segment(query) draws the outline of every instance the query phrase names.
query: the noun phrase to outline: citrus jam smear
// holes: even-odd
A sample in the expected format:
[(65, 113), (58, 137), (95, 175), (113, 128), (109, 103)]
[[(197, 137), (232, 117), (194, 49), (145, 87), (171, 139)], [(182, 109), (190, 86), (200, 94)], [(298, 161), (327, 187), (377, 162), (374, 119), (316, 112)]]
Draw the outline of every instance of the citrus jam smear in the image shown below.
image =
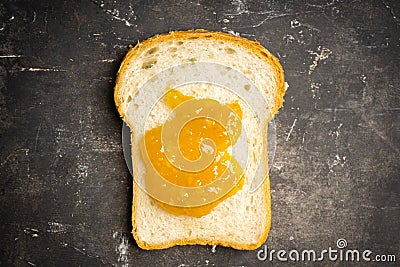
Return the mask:
[[(244, 174), (240, 166), (227, 150), (236, 142), (241, 130), (242, 129), (225, 129), (221, 124), (210, 118), (201, 117), (195, 118), (184, 125), (179, 135), (179, 147), (183, 156), (189, 160), (197, 160), (201, 157), (200, 145), (202, 141), (207, 138), (213, 140), (215, 147), (215, 157), (209, 166), (202, 170), (197, 172), (188, 172), (180, 169), (171, 164), (165, 155), (162, 140), (162, 125), (145, 132), (145, 145), (148, 156), (154, 168), (163, 178), (176, 185), (186, 187), (198, 187), (208, 185), (222, 176), (231, 161), (232, 167), (232, 174), (237, 176)], [(225, 199), (235, 194), (243, 185), (243, 177), (235, 177), (239, 182), (227, 193), (217, 200), (202, 206), (190, 207), (184, 207), (174, 206), (164, 203), (153, 198), (157, 204), (169, 212), (176, 215), (187, 215), (195, 217), (200, 217), (210, 213), (212, 209)], [(183, 102), (195, 98), (182, 94), (179, 90), (171, 89), (166, 93), (165, 100), (166, 105), (173, 109)], [(241, 121), (242, 118), (242, 111), (240, 105), (236, 101), (226, 105), (234, 112)], [(226, 130), (239, 132), (232, 141)]]

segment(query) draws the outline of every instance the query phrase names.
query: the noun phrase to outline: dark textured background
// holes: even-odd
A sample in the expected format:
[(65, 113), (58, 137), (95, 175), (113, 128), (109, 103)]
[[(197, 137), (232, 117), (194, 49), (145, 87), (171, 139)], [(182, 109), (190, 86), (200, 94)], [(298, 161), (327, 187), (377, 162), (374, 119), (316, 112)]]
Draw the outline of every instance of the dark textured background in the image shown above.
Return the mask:
[[(176, 266), (258, 266), (257, 251), (240, 251), (219, 247), (213, 252), (211, 246), (188, 246), (150, 252), (139, 249), (130, 234), (131, 178), (124, 162), (121, 144), (121, 121), (115, 109), (112, 96), (116, 72), (128, 46), (155, 34), (180, 29), (202, 28), (235, 33), (260, 42), (281, 60), (290, 87), (286, 95), (284, 106), (276, 117), (278, 140), (276, 155), (271, 172), (273, 203), (273, 217), (272, 228), (266, 244), (272, 249), (314, 249), (318, 251), (336, 246), (336, 239), (345, 238), (350, 249), (370, 249), (376, 254), (396, 254), (398, 263), (379, 266), (398, 266), (400, 259), (400, 161), (400, 25), (400, 2), (396, 0), (324, 1), (239, 1), (224, 2), (207, 0), (173, 2), (169, 1), (36, 1), (10, 0), (0, 2), (0, 262), (0, 266), (155, 266), (159, 265)], [(324, 265), (346, 265), (350, 263), (324, 261)]]

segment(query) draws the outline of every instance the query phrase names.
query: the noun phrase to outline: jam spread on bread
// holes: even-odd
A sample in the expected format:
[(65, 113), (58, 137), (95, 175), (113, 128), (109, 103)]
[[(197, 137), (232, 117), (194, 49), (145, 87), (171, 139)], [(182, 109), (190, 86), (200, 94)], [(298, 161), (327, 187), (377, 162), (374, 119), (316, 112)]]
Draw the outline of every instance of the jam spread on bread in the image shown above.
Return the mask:
[[(213, 201), (209, 201), (204, 205), (188, 206), (172, 205), (153, 197), (153, 200), (161, 207), (171, 213), (177, 215), (187, 215), (195, 217), (200, 217), (210, 213), (212, 209), (225, 199), (235, 194), (243, 186), (243, 171), (241, 167), (231, 154), (232, 147), (236, 142), (241, 133), (241, 129), (242, 109), (237, 101), (225, 105), (211, 99), (202, 99), (201, 106), (198, 110), (205, 108), (212, 108), (216, 111), (220, 108), (229, 109), (234, 116), (230, 116), (224, 120), (228, 122), (224, 127), (218, 120), (208, 117), (198, 116), (183, 123), (177, 136), (177, 141), (176, 145), (171, 145), (169, 155), (163, 137), (163, 125), (156, 127), (145, 132), (144, 141), (145, 148), (149, 161), (146, 165), (146, 171), (153, 167), (159, 175), (172, 184), (182, 188), (206, 187), (218, 179), (224, 178), (224, 174), (236, 181), (228, 190), (215, 190), (214, 194), (222, 194)], [(187, 101), (195, 100), (193, 96), (184, 95), (179, 90), (171, 89), (165, 94), (165, 104), (173, 110)], [(208, 162), (203, 162), (202, 168), (194, 171), (190, 169), (191, 163), (196, 161), (200, 162), (201, 157), (208, 158)], [(183, 157), (181, 165), (179, 162), (179, 156)], [(179, 125), (178, 121), (170, 123)], [(200, 105), (200, 101), (192, 103)], [(174, 120), (174, 114), (169, 120)], [(171, 195), (172, 198), (177, 196)]]

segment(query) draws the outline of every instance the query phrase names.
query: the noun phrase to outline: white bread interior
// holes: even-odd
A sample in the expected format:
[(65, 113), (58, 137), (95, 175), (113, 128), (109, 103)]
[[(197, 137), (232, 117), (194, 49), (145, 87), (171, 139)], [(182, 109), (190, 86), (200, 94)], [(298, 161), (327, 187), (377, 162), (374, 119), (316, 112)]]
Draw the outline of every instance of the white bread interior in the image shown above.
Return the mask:
[[(249, 148), (247, 155), (248, 165), (245, 171), (243, 188), (214, 208), (211, 213), (200, 218), (173, 215), (161, 208), (134, 181), (132, 213), (133, 234), (138, 245), (145, 249), (161, 249), (176, 245), (195, 244), (224, 245), (239, 249), (256, 249), (266, 240), (271, 223), (271, 199), (267, 164), (261, 166), (264, 182), (254, 193), (249, 192), (251, 182), (257, 168), (257, 159), (267, 156), (266, 126), (262, 129), (266, 133), (261, 135), (257, 128), (257, 121), (249, 106), (232, 93), (211, 84), (198, 86), (193, 84), (180, 87), (181, 92), (199, 98), (211, 98), (227, 104), (238, 100), (243, 112), (242, 122), (247, 136)], [(270, 109), (261, 120), (265, 126), (280, 107), (285, 89), (283, 78), (283, 71), (277, 59), (257, 43), (231, 35), (204, 31), (188, 31), (171, 33), (154, 37), (132, 48), (125, 58), (119, 71), (115, 91), (115, 102), (122, 117), (131, 129), (133, 172), (135, 179), (143, 179), (145, 170), (138, 146), (141, 131), (138, 127), (143, 127), (143, 123), (147, 118), (150, 128), (160, 125), (168, 114), (169, 108), (159, 102), (149, 117), (130, 104), (143, 85), (155, 74), (176, 65), (193, 62), (208, 62), (221, 64), (232, 68), (242, 73), (257, 87)], [(149, 106), (155, 103), (141, 103)], [(262, 143), (265, 146), (261, 152)], [(146, 94), (153, 94), (150, 90)]]

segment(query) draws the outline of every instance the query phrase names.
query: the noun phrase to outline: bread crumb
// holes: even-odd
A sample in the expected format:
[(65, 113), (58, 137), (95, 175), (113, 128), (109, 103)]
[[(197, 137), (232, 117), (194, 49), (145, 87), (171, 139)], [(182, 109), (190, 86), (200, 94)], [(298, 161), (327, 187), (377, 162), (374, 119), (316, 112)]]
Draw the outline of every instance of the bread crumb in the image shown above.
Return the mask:
[(216, 245), (213, 245), (211, 251), (213, 253), (217, 252), (216, 251)]

